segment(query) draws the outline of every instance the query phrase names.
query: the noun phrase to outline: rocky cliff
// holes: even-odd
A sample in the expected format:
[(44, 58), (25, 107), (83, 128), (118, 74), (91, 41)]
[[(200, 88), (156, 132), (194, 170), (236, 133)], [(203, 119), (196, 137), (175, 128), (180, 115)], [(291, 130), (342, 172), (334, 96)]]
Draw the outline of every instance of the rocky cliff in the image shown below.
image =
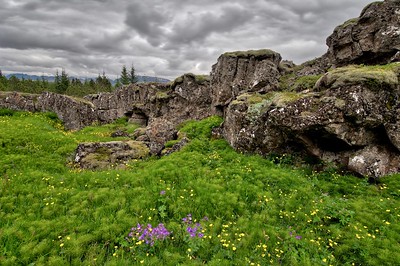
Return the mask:
[(97, 115), (93, 103), (85, 100), (55, 93), (45, 92), (39, 95), (37, 94), (31, 94), (12, 92), (0, 92), (0, 108), (5, 108), (15, 110), (23, 110), (33, 112), (41, 111), (42, 112), (48, 111), (55, 112), (64, 123), (65, 129), (79, 129), (98, 121)]
[(338, 66), (346, 65), (350, 63), (361, 64), (383, 64), (400, 60), (400, 0), (387, 0), (383, 2), (374, 2), (365, 7), (358, 18), (350, 19), (340, 26), (336, 27), (332, 35), (327, 38), (327, 45), (329, 46), (328, 55), (333, 65)]
[(122, 87), (113, 92), (87, 96), (83, 99), (76, 99), (66, 96), (49, 93), (38, 95), (7, 93), (0, 94), (0, 108), (34, 111), (55, 111), (69, 129), (78, 129), (95, 122), (106, 123), (125, 116), (132, 122), (142, 124), (143, 128), (135, 133), (136, 140), (145, 143), (152, 154), (160, 154), (166, 141), (177, 138), (177, 124), (189, 119), (201, 119), (214, 114), (224, 116), (224, 122), (219, 130), (231, 146), (240, 151), (265, 155), (272, 153), (279, 154), (295, 154), (352, 171), (361, 175), (375, 178), (392, 173), (400, 172), (400, 62), (400, 0), (388, 0), (367, 5), (358, 18), (350, 20), (337, 27), (327, 40), (328, 52), (321, 57), (298, 66), (289, 61), (283, 61), (278, 53), (268, 50), (229, 52), (221, 55), (212, 69), (210, 77), (187, 74), (178, 78), (172, 84), (141, 84)]

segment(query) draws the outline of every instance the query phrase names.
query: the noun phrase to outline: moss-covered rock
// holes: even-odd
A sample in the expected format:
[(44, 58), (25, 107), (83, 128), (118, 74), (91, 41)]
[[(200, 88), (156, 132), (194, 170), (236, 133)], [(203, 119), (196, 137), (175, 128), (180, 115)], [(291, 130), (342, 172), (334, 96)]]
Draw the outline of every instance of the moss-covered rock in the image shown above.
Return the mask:
[(79, 144), (76, 150), (75, 159), (75, 164), (81, 168), (88, 169), (101, 169), (113, 167), (119, 167), (123, 165), (130, 160), (137, 159), (142, 159), (148, 157), (150, 153), (149, 148), (143, 142), (137, 141), (111, 141), (113, 142), (95, 143), (83, 143)]
[(393, 64), (372, 66), (353, 65), (339, 68), (331, 70), (318, 80), (315, 88), (331, 88), (333, 89), (345, 86), (362, 85), (374, 90), (385, 89), (392, 89), (396, 88), (399, 84), (399, 80), (398, 76), (400, 71), (400, 63), (391, 63)]
[(254, 57), (260, 59), (267, 58), (273, 56), (275, 56), (277, 53), (269, 49), (261, 49), (259, 50), (253, 50), (241, 51), (227, 52), (222, 55), (224, 56), (238, 58), (247, 58)]

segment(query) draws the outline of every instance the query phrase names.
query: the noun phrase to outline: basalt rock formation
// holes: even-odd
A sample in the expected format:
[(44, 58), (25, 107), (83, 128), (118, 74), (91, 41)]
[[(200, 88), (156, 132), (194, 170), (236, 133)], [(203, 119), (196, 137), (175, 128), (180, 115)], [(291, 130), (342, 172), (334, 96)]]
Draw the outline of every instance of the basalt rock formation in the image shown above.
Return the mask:
[(234, 99), (241, 94), (248, 91), (253, 92), (266, 92), (277, 89), (280, 73), (278, 69), (281, 58), (280, 54), (270, 50), (264, 49), (265, 50), (249, 51), (242, 51), (226, 53), (220, 56), (217, 63), (212, 67), (211, 78), (211, 84), (213, 96), (213, 106), (218, 110), (222, 110)]
[(400, 171), (400, 157), (398, 141), (400, 131), (397, 130), (399, 117), (397, 111), (400, 103), (398, 99), (400, 90), (399, 84), (400, 64), (394, 63), (386, 66), (372, 67), (351, 66), (336, 69), (329, 72), (320, 79), (312, 89), (301, 92), (273, 92), (265, 94), (249, 93), (239, 96), (236, 100), (231, 102), (226, 111), (224, 126), (225, 137), (232, 146), (239, 150), (246, 152), (256, 152), (261, 154), (276, 153), (302, 153), (336, 165), (344, 167), (366, 176), (376, 177)]
[(32, 94), (12, 92), (2, 92), (0, 95), (0, 108), (4, 108), (14, 110), (23, 110), (33, 112), (43, 112), (48, 111), (55, 112), (64, 123), (65, 128), (72, 130), (80, 129), (97, 121), (97, 116), (94, 105), (90, 102), (85, 100), (55, 93), (45, 92), (39, 95), (37, 94)]
[[(254, 152), (262, 154), (279, 153), (300, 154), (304, 156), (310, 156), (323, 162), (345, 168), (361, 175), (375, 178), (400, 171), (399, 127), (400, 85), (399, 87), (400, 63), (396, 63), (400, 49), (400, 0), (372, 3), (363, 10), (359, 18), (351, 20), (336, 28), (334, 32), (327, 40), (329, 48), (327, 53), (321, 57), (300, 66), (294, 66), (287, 63), (280, 67), (280, 85), (276, 90), (256, 93), (249, 90), (234, 98), (226, 105), (223, 131), (226, 139), (236, 149), (245, 152)], [(380, 66), (351, 66), (351, 64), (389, 64)]]
[(332, 35), (327, 38), (327, 45), (329, 46), (328, 55), (332, 64), (336, 66), (342, 66), (350, 63), (359, 64), (384, 64), (395, 61), (400, 59), (399, 53), (400, 49), (400, 0), (387, 0), (383, 2), (374, 2), (365, 7), (358, 18), (349, 20), (335, 29)]
[[(386, 0), (368, 5), (357, 19), (353, 19), (337, 27), (327, 40), (328, 50), (325, 55), (298, 66), (289, 61), (282, 61), (279, 54), (270, 50), (231, 52), (221, 55), (212, 69), (210, 77), (187, 74), (178, 78), (171, 84), (138, 84), (122, 87), (113, 92), (87, 96), (83, 99), (75, 99), (71, 97), (49, 93), (38, 95), (11, 93), (0, 93), (0, 108), (34, 111), (54, 111), (64, 122), (67, 129), (79, 129), (94, 122), (107, 123), (124, 116), (132, 122), (143, 125), (133, 135), (136, 140), (147, 145), (151, 154), (160, 154), (166, 142), (177, 138), (176, 126), (187, 119), (201, 119), (214, 114), (224, 116), (224, 122), (216, 132), (225, 137), (232, 147), (242, 152), (266, 154), (297, 154), (302, 157), (310, 157), (315, 161), (344, 168), (364, 176), (375, 178), (400, 171), (400, 62), (400, 0)], [(98, 157), (110, 154), (99, 166), (112, 161), (113, 151), (98, 144), (85, 144), (77, 151), (85, 150), (85, 156)], [(177, 150), (189, 140), (185, 140), (171, 150)], [(104, 152), (96, 155), (96, 148)]]

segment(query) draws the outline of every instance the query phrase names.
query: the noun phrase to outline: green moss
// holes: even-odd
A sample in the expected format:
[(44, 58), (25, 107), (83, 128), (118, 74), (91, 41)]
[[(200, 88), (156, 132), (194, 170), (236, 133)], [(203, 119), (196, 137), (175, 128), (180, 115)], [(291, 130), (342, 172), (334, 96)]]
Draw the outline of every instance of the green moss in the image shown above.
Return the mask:
[(287, 91), (291, 90), (291, 86), (296, 78), (295, 73), (288, 73), (290, 74), (283, 75), (280, 77), (279, 82), (279, 88), (282, 90)]
[(247, 58), (251, 57), (262, 58), (269, 57), (277, 54), (277, 53), (271, 50), (267, 49), (263, 49), (259, 50), (255, 50), (241, 51), (227, 52), (222, 55), (230, 57)]
[(237, 101), (245, 101), (250, 104), (257, 104), (270, 97), (266, 94), (267, 95), (262, 95), (258, 93), (245, 93), (243, 94), (242, 94), (237, 97)]
[(170, 97), (168, 93), (164, 91), (157, 91), (156, 94), (156, 99), (166, 99)]
[(205, 83), (206, 82), (210, 81), (210, 77), (207, 75), (195, 75), (195, 81), (197, 84), (201, 84), (200, 85)]
[(179, 84), (183, 82), (183, 76), (179, 76), (181, 77), (177, 77), (173, 82), (173, 84)]
[(189, 77), (193, 79), (194, 79), (195, 83), (201, 85), (202, 85), (205, 83), (210, 81), (210, 77), (207, 75), (196, 75), (191, 73), (187, 73), (177, 78), (171, 83), (170, 88), (174, 88), (178, 85), (183, 83), (185, 77)]
[(364, 7), (364, 8), (361, 13), (360, 17), (363, 16), (363, 15), (366, 11), (367, 10), (370, 8), (372, 7), (370, 6), (376, 5), (380, 5), (384, 2), (380, 1), (376, 1), (374, 2), (373, 2)]
[(313, 75), (296, 77), (295, 73), (289, 73), (291, 74), (282, 75), (279, 80), (279, 88), (284, 91), (300, 91), (313, 88), (315, 84), (319, 79), (322, 75)]
[(268, 109), (272, 102), (267, 99), (264, 99), (264, 100), (258, 103), (253, 104), (248, 107), (247, 114), (247, 118), (252, 121), (254, 121), (264, 113)]
[(147, 145), (140, 141), (128, 141), (127, 143), (134, 151), (135, 149), (136, 156), (134, 157), (139, 158), (145, 158), (149, 156), (150, 151)]
[(72, 100), (76, 102), (78, 102), (90, 105), (91, 107), (95, 107), (93, 103), (83, 98), (77, 97), (78, 96), (63, 95), (63, 96)]
[(272, 95), (271, 100), (273, 104), (279, 107), (282, 107), (287, 105), (288, 103), (293, 102), (305, 97), (310, 96), (310, 94), (299, 93), (293, 92), (274, 92)]
[(296, 91), (300, 91), (308, 89), (312, 89), (317, 81), (319, 80), (322, 75), (311, 75), (307, 76), (303, 76), (298, 78), (294, 83), (292, 90)]
[(178, 139), (176, 140), (171, 140), (167, 142), (164, 144), (165, 148), (171, 148), (177, 143), (181, 140)]
[(352, 85), (361, 84), (366, 86), (372, 89), (379, 89), (388, 87), (392, 88), (397, 86), (399, 84), (398, 75), (400, 68), (400, 63), (391, 63), (393, 64), (371, 66), (353, 65), (339, 68), (329, 71), (323, 78), (325, 83), (328, 87), (335, 88), (347, 85)]
[(351, 19), (350, 19), (345, 22), (339, 26), (339, 27), (343, 28), (348, 26), (351, 25), (356, 24), (359, 20), (359, 18), (353, 18)]
[(105, 147), (100, 147), (91, 155), (95, 158), (92, 158), (99, 161), (104, 161), (108, 160), (109, 157), (111, 153), (111, 151)]

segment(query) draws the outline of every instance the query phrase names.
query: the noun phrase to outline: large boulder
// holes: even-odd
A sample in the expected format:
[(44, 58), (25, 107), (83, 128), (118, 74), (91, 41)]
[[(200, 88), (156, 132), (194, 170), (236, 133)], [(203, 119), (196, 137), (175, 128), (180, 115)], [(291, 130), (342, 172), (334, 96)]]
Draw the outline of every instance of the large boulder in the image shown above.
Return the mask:
[(211, 81), (213, 101), (213, 105), (217, 110), (221, 111), (233, 100), (239, 95), (245, 92), (265, 92), (274, 90), (278, 88), (278, 82), (280, 74), (279, 69), (279, 64), (281, 60), (280, 54), (270, 50), (264, 49), (264, 50), (229, 52), (222, 55), (218, 58), (218, 62), (212, 67), (211, 77)]
[(365, 7), (361, 14), (358, 18), (352, 19), (337, 27), (332, 34), (327, 39), (327, 44), (329, 48), (328, 55), (333, 65), (340, 66), (356, 63), (357, 64), (384, 64), (397, 59), (400, 49), (400, 0), (386, 0), (382, 2), (374, 2)]
[(108, 168), (112, 166), (117, 167), (121, 167), (130, 160), (137, 159), (142, 159), (149, 156), (149, 149), (144, 143), (136, 141), (113, 141), (111, 142), (81, 143), (77, 147), (74, 159), (75, 164), (81, 168), (88, 169), (103, 169)]
[[(396, 111), (400, 105), (399, 96), (400, 89), (398, 77), (400, 73), (400, 64), (394, 63), (386, 66), (360, 67), (353, 66), (335, 69), (323, 76), (316, 84), (313, 91), (306, 91), (301, 93), (289, 92), (271, 92), (266, 94), (250, 93), (241, 95), (227, 107), (224, 125), (224, 134), (229, 143), (236, 149), (246, 152), (255, 152), (263, 154), (274, 153), (292, 153), (303, 152), (327, 163), (332, 163), (351, 170), (363, 175), (368, 175), (375, 178), (391, 173), (400, 171), (399, 159), (400, 155), (398, 151), (400, 138), (397, 130), (399, 117)], [(368, 168), (373, 160), (374, 169)]]

